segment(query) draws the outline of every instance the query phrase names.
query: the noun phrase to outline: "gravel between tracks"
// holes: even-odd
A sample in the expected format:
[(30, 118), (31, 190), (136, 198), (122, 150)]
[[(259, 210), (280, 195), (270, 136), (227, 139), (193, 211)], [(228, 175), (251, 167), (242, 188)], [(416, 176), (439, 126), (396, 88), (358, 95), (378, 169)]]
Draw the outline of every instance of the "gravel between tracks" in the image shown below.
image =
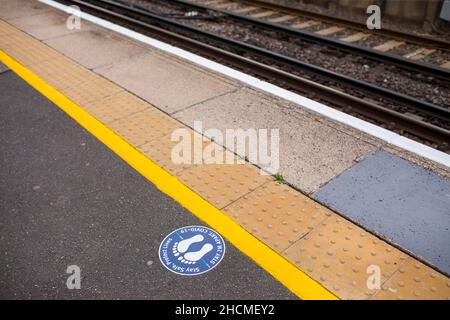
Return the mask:
[[(197, 27), (203, 30), (213, 32), (217, 34), (258, 46), (333, 71), (395, 91), (405, 94), (445, 107), (450, 108), (450, 84), (435, 78), (409, 72), (393, 66), (383, 64), (376, 61), (346, 53), (341, 51), (304, 41), (296, 37), (288, 36), (275, 31), (265, 30), (261, 28), (238, 22), (234, 23), (227, 22), (219, 17), (215, 21), (196, 19), (178, 19), (178, 22)], [(187, 12), (179, 7), (164, 3), (151, 2), (140, 0), (128, 0), (127, 2), (137, 5), (160, 14), (183, 14)]]

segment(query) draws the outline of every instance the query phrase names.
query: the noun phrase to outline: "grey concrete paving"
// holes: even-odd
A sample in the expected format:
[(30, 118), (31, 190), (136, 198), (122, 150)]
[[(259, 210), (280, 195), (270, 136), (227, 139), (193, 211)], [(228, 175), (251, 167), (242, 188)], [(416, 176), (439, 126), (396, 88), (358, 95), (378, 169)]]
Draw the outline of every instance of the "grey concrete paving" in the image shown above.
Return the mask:
[[(183, 277), (167, 271), (158, 260), (158, 246), (165, 235), (178, 227), (202, 223), (171, 199), (164, 195), (59, 109), (27, 85), (12, 72), (0, 74), (0, 299), (23, 298), (75, 298), (90, 299), (94, 298), (205, 299), (235, 299), (294, 298), (290, 292), (228, 243), (225, 257), (221, 264), (208, 273), (193, 277)], [(81, 290), (66, 289), (67, 267), (74, 264), (81, 267)]]
[(147, 54), (131, 58), (107, 67), (95, 70), (99, 73), (142, 98), (168, 113), (172, 113), (195, 104), (232, 91), (237, 89), (237, 85), (233, 85), (226, 81), (222, 78), (205, 72), (185, 63), (181, 63), (174, 58), (168, 59), (163, 55), (156, 52), (152, 52)]
[(440, 164), (426, 159), (418, 155), (396, 146), (385, 144), (381, 149), (391, 154), (396, 155), (403, 159), (413, 163), (425, 169), (427, 169), (447, 178), (450, 179), (450, 167), (443, 164)]
[[(223, 132), (227, 129), (279, 129), (280, 135), (280, 172), (285, 179), (304, 192), (310, 193), (316, 190), (325, 183), (353, 165), (357, 161), (365, 157), (376, 150), (377, 146), (374, 145), (333, 127), (331, 122), (320, 118), (298, 107), (287, 104), (283, 105), (267, 96), (260, 94), (253, 90), (245, 88), (233, 93), (224, 95), (173, 114), (174, 117), (188, 125), (193, 126), (194, 121), (203, 121), (203, 129), (216, 128)], [(239, 154), (243, 157), (247, 154)]]
[(23, 17), (28, 17), (46, 12), (51, 10), (51, 8), (35, 0), (0, 0), (0, 18), (7, 20)]
[(365, 227), (381, 235), (394, 243), (431, 263), (444, 272), (450, 275), (450, 180), (393, 155), (380, 151), (356, 165), (323, 187), (315, 194), (315, 198)]
[(25, 32), (40, 40), (45, 40), (57, 37), (74, 33), (93, 29), (94, 27), (91, 23), (81, 20), (80, 29), (71, 29), (67, 27), (67, 22), (69, 15), (55, 9), (39, 14), (26, 16), (9, 20), (8, 22)]
[(118, 62), (124, 59), (147, 52), (146, 48), (123, 37), (113, 33), (96, 28), (82, 32), (73, 33), (44, 41), (45, 43), (86, 67), (92, 69)]

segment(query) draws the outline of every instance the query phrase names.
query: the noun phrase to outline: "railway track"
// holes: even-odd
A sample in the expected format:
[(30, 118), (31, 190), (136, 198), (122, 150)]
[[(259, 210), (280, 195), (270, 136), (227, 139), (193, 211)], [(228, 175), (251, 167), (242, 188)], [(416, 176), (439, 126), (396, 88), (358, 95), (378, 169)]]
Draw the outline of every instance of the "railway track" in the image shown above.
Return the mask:
[[(360, 52), (385, 59), (398, 60), (398, 63), (407, 65), (411, 61), (411, 65), (424, 63), (434, 65), (436, 68), (450, 70), (450, 43), (435, 38), (410, 34), (384, 28), (377, 30), (369, 30), (364, 24), (335, 17), (328, 16), (299, 9), (259, 0), (183, 0), (177, 2), (194, 4), (202, 8), (208, 8), (230, 14), (259, 21), (263, 23), (289, 29), (302, 35), (307, 35), (317, 40), (351, 50), (356, 49), (351, 45), (357, 43), (356, 47), (365, 48)], [(439, 56), (435, 61), (429, 62), (423, 61), (434, 55)], [(376, 37), (380, 41), (373, 41)]]
[[(367, 99), (357, 97), (275, 67), (281, 64), (287, 65), (291, 68), (307, 69), (311, 72), (319, 72), (323, 76), (340, 77), (327, 73), (327, 70), (319, 70), (315, 67), (301, 62), (257, 47), (233, 40), (180, 23), (168, 18), (139, 8), (108, 0), (91, 0), (87, 1), (73, 0), (60, 0), (60, 2), (79, 5), (83, 10), (127, 26), (138, 31), (177, 45), (226, 64), (242, 69), (250, 73), (297, 91), (311, 93), (332, 105), (384, 124), (388, 127), (398, 130), (433, 144), (443, 150), (448, 150), (448, 143), (450, 139), (450, 131), (444, 128), (429, 123), (410, 115), (390, 109)], [(450, 114), (448, 109), (427, 104), (420, 101), (416, 101), (410, 106), (415, 109), (419, 109), (447, 123), (450, 118)], [(358, 84), (366, 90), (373, 93), (373, 88), (363, 83)], [(411, 101), (411, 97), (404, 96), (400, 98)], [(385, 94), (383, 90), (376, 94)]]
[[(360, 22), (345, 19), (333, 16), (326, 15), (292, 7), (288, 7), (274, 3), (269, 2), (262, 0), (237, 0), (247, 6), (255, 6), (259, 8), (271, 10), (282, 15), (283, 18), (271, 18), (271, 16), (267, 16), (268, 21), (275, 20), (279, 23), (291, 23), (297, 17), (301, 17), (308, 21), (312, 19), (315, 24), (317, 24), (316, 19), (321, 23), (328, 23), (337, 26), (341, 26), (357, 32), (361, 31), (370, 35), (379, 35), (405, 42), (417, 44), (426, 46), (430, 48), (435, 48), (448, 49), (450, 43), (433, 37), (413, 34), (390, 29), (383, 27), (382, 29), (374, 30), (368, 30), (365, 24)], [(227, 8), (224, 1), (220, 0), (222, 8)], [(219, 2), (219, 0), (209, 0), (210, 4), (215, 5), (211, 2)], [(286, 20), (285, 15), (290, 15), (294, 17)], [(206, 3), (208, 1), (196, 0), (191, 0), (193, 1)], [(349, 42), (354, 41), (354, 37), (351, 38)], [(334, 32), (329, 34), (334, 34), (338, 32)]]
[[(428, 76), (445, 81), (450, 85), (450, 70), (418, 62), (408, 60), (408, 59), (370, 49), (363, 48), (359, 46), (350, 45), (339, 41), (330, 40), (318, 35), (283, 27), (262, 21), (253, 18), (234, 14), (224, 10), (218, 9), (217, 12), (224, 14), (226, 19), (231, 18), (231, 23), (236, 22), (245, 22), (244, 25), (251, 26), (255, 25), (266, 30), (276, 30), (278, 37), (294, 36), (289, 39), (302, 39), (308, 42), (313, 42), (322, 46), (350, 53), (355, 56), (363, 56), (375, 62), (380, 62), (387, 66), (394, 66), (399, 67), (399, 70), (407, 70), (411, 72), (409, 77), (414, 77), (416, 73), (424, 76)], [(412, 98), (408, 95), (388, 89), (384, 86), (377, 85), (373, 85), (367, 81), (348, 76), (343, 73), (338, 74), (332, 72), (327, 68), (314, 67), (318, 64), (310, 63), (301, 63), (301, 59), (295, 58), (297, 66), (301, 65), (304, 70), (310, 70), (329, 79), (339, 79), (340, 84), (341, 82), (358, 89), (368, 89), (372, 92), (388, 98), (399, 103), (404, 103), (414, 107), (419, 111), (428, 112), (430, 109), (437, 113), (443, 111), (442, 115), (446, 117), (449, 111), (428, 103), (424, 103), (423, 99)], [(210, 6), (195, 4), (190, 0), (168, 0), (164, 2), (178, 4), (186, 7), (186, 9), (209, 9)], [(215, 3), (228, 4), (230, 0), (211, 0), (206, 3)], [(261, 44), (255, 44), (260, 47), (265, 48)], [(293, 57), (285, 53), (281, 53), (289, 57)], [(149, 2), (160, 2), (158, 0)], [(297, 50), (302, 50), (300, 46)], [(448, 109), (448, 102), (446, 106)]]

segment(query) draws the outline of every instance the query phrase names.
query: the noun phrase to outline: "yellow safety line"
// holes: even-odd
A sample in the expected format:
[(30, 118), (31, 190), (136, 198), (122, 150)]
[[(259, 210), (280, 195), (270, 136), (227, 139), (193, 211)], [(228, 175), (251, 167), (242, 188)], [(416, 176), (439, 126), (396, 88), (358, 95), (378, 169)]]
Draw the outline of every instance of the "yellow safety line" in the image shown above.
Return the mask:
[(65, 96), (0, 49), (0, 60), (7, 66), (34, 88), (58, 106), (83, 127), (114, 152), (133, 168), (155, 185), (158, 189), (172, 198), (200, 219), (217, 231), (242, 252), (248, 256), (296, 295), (302, 299), (339, 299), (336, 296), (306, 274), (279, 254), (249, 233), (226, 214), (212, 205), (177, 179), (131, 145), (113, 131)]

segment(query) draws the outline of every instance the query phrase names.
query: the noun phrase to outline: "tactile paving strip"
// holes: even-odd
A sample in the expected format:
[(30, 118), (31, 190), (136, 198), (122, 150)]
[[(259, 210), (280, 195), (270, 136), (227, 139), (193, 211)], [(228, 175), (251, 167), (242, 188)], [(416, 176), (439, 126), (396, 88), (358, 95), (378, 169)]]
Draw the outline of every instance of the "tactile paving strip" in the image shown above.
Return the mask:
[(383, 284), (382, 289), (372, 299), (394, 300), (409, 299), (445, 299), (450, 300), (450, 279), (449, 279), (425, 265), (411, 258), (409, 258), (405, 264), (399, 268), (399, 269), (388, 281)]
[(125, 91), (122, 91), (117, 94), (92, 102), (84, 104), (85, 109), (99, 120), (104, 123), (108, 123), (117, 120), (146, 109), (152, 106), (140, 99)]
[(76, 103), (77, 103), (83, 106), (89, 102), (93, 102), (118, 93), (124, 90), (111, 82), (103, 78), (99, 77), (86, 82), (81, 83), (76, 85), (61, 89), (60, 91), (66, 96)]
[(37, 63), (54, 59), (63, 56), (56, 51), (49, 48), (37, 40), (31, 38), (24, 34), (18, 33), (16, 34), (11, 34), (0, 38), (0, 47), (3, 51), (12, 56), (26, 66), (30, 66)]
[(144, 144), (169, 134), (178, 128), (183, 127), (182, 125), (155, 108), (152, 107), (112, 122), (108, 126), (115, 131), (130, 143), (136, 147), (138, 147)]
[[(176, 175), (182, 181), (218, 208), (226, 207), (225, 211), (240, 224), (290, 260), (341, 298), (408, 299), (432, 298), (437, 299), (450, 299), (450, 279), (414, 259), (299, 193), (274, 181), (272, 177), (261, 175), (258, 168), (247, 163), (242, 165), (197, 165), (185, 167)], [(172, 131), (181, 127), (188, 129), (149, 104), (146, 109), (133, 113), (135, 108), (139, 109), (144, 106), (132, 96), (127, 94), (119, 87), (71, 61), (45, 45), (0, 20), (0, 43), (3, 50), (23, 65), (27, 65), (47, 82), (58, 84), (71, 99), (94, 112), (106, 122), (111, 119), (110, 127), (136, 147), (150, 155), (163, 151), (159, 163), (165, 168), (170, 167), (167, 156), (173, 145), (165, 144)], [(383, 285), (380, 290), (367, 289), (367, 266), (371, 264), (380, 266)], [(109, 102), (120, 97), (123, 107), (111, 108)], [(257, 225), (272, 219), (277, 222), (265, 229)], [(122, 116), (122, 112), (128, 114), (118, 120), (111, 120)]]
[(2, 41), (2, 37), (8, 36), (12, 34), (16, 34), (20, 33), (18, 30), (9, 24), (0, 19), (0, 44)]
[(38, 63), (31, 66), (30, 69), (40, 77), (44, 79), (55, 88), (59, 90), (71, 87), (75, 87), (80, 85), (83, 83), (89, 83), (100, 77), (78, 65), (66, 57), (60, 57), (58, 58)]
[[(218, 163), (215, 161), (221, 161), (221, 163), (225, 163), (226, 158), (229, 153), (226, 149), (205, 137), (198, 134), (194, 135), (194, 131), (191, 129), (184, 129), (188, 137), (179, 138), (176, 134), (173, 142), (171, 133), (159, 139), (152, 140), (138, 148), (140, 150), (161, 166), (173, 174), (177, 174), (186, 169), (196, 166), (194, 156), (199, 159), (201, 163)], [(175, 161), (172, 157), (172, 151), (179, 159)], [(203, 147), (199, 150), (197, 149), (196, 145)], [(184, 152), (186, 152), (186, 158), (184, 159)], [(194, 153), (199, 153), (196, 157)], [(198, 142), (194, 143), (195, 138)], [(190, 139), (186, 141), (186, 143), (184, 139)]]
[(369, 265), (378, 266), (381, 273), (381, 283), (389, 279), (399, 267), (405, 262), (407, 255), (350, 222), (334, 214), (323, 222), (309, 234), (286, 250), (287, 258), (311, 275), (330, 290), (342, 298), (349, 299), (368, 299), (378, 291), (367, 287), (367, 281), (369, 276), (367, 272)]
[(319, 205), (314, 201), (289, 187), (278, 182), (274, 181), (260, 187), (251, 193), (245, 196), (224, 209), (233, 219), (243, 226), (254, 235), (277, 251), (281, 252), (312, 230), (328, 216), (333, 213), (329, 210)]
[(261, 175), (259, 169), (247, 163), (243, 164), (208, 165), (196, 166), (179, 173), (178, 178), (208, 201), (218, 208), (222, 208), (226, 206), (267, 182), (273, 181), (272, 176)]

